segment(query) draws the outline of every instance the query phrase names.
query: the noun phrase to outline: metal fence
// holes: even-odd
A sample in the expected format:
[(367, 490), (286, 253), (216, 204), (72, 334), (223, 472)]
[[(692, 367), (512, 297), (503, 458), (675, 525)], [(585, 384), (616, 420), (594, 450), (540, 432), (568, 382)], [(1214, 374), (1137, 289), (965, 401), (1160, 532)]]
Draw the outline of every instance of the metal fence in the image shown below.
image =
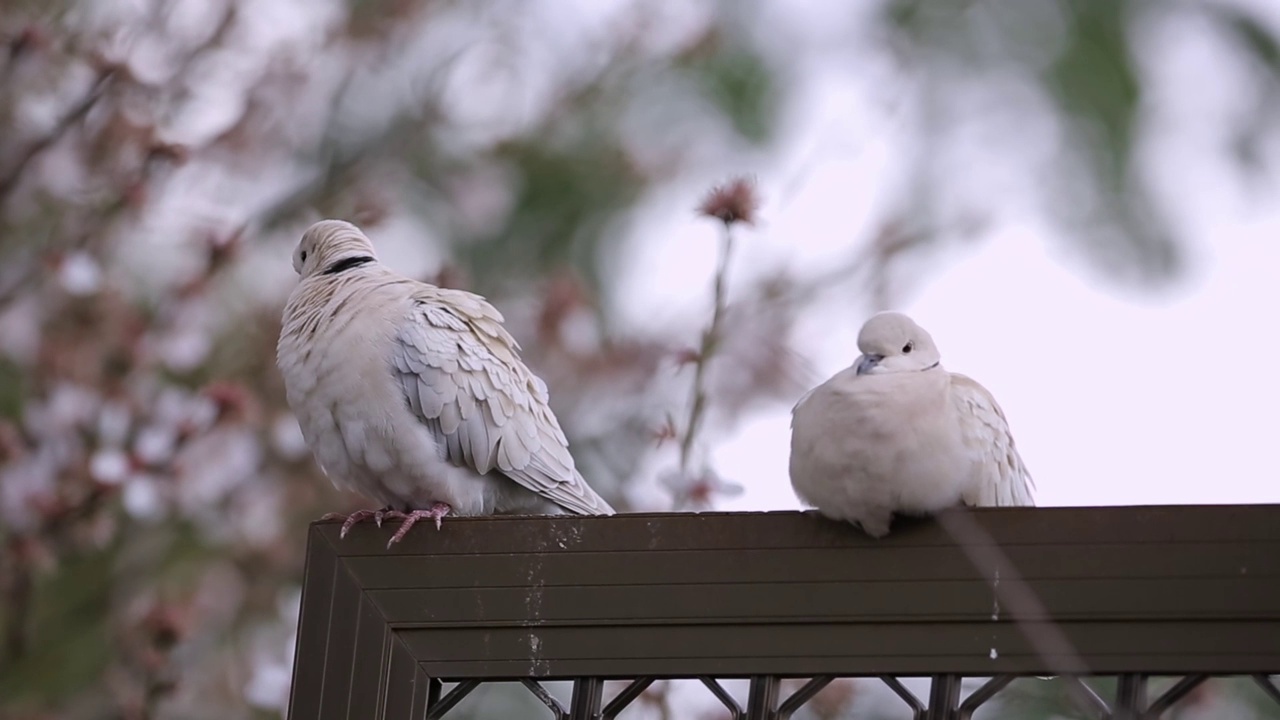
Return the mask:
[[(1082, 711), (1099, 718), (1158, 718), (1210, 675), (1248, 675), (1278, 703), (1280, 692), (1270, 675), (1280, 673), (1280, 506), (979, 509), (936, 520), (900, 520), (889, 537), (876, 541), (845, 525), (797, 512), (624, 515), (606, 518), (556, 517), (446, 519), (442, 530), (415, 528), (399, 546), (383, 548), (390, 531), (363, 524), (341, 541), (336, 523), (315, 523), (311, 529), (290, 708), (290, 718), (445, 718), (482, 681), (521, 681), (558, 718), (614, 718), (658, 678), (700, 679), (737, 719), (787, 718), (835, 677), (881, 677), (921, 719), (965, 718), (1018, 676), (1066, 676)], [(1102, 698), (1079, 678), (1095, 675), (1117, 676), (1114, 696)], [(572, 700), (564, 707), (538, 681), (573, 680)], [(915, 697), (897, 677), (932, 676), (928, 697)], [(741, 705), (718, 680), (749, 678), (749, 692)], [(1160, 693), (1148, 693), (1149, 676), (1182, 677)], [(977, 690), (962, 693), (962, 678), (989, 678)], [(606, 679), (630, 681), (618, 692), (604, 693)], [(807, 678), (798, 689), (783, 691), (783, 678)]]

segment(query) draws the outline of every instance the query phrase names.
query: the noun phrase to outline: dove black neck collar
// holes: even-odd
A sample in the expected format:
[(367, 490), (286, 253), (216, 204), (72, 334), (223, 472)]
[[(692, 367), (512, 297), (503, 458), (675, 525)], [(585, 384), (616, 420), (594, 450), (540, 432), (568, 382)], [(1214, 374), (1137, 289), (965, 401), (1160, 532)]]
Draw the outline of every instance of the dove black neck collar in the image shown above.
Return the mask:
[(336, 261), (323, 271), (322, 275), (332, 275), (341, 273), (347, 270), (374, 262), (375, 258), (371, 256), (353, 256)]
[(922, 369), (921, 372), (928, 371), (937, 368), (940, 364), (940, 360), (927, 367)]

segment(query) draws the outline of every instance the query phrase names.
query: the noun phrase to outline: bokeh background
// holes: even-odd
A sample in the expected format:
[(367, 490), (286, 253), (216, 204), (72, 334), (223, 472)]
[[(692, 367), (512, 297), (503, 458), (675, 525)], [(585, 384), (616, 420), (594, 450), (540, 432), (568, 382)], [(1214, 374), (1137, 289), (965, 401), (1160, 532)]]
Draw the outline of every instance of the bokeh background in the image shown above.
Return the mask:
[[(281, 308), (295, 281), (288, 257), (303, 228), (323, 216), (362, 223), (386, 263), (412, 277), (483, 293), (499, 308), (543, 379), (586, 478), (622, 510), (798, 508), (786, 479), (788, 410), (802, 392), (853, 360), (857, 327), (875, 309), (907, 309), (936, 336), (948, 367), (978, 377), (1003, 403), (1045, 505), (1280, 502), (1280, 464), (1274, 451), (1280, 356), (1280, 213), (1275, 173), (1280, 141), (1280, 4), (1239, 0), (721, 0), (8, 0), (0, 19), (0, 718), (280, 718), (288, 693), (306, 524), (326, 512), (359, 508), (361, 499), (336, 493), (315, 469), (286, 405), (273, 358)], [(736, 226), (720, 340), (705, 358), (697, 352), (710, 315), (722, 228), (694, 211), (712, 185), (750, 174), (763, 201), (753, 226)], [(1201, 688), (1175, 718), (1277, 717), (1251, 686), (1217, 680)], [(910, 716), (873, 682), (833, 684), (807, 718)], [(705, 689), (688, 685), (658, 692), (626, 717), (724, 717)], [(1078, 717), (1053, 682), (1021, 681), (1006, 692), (1004, 709), (1027, 718)], [(455, 711), (462, 717), (537, 717), (522, 691), (482, 695)], [(682, 459), (696, 362), (705, 361), (706, 422)]]

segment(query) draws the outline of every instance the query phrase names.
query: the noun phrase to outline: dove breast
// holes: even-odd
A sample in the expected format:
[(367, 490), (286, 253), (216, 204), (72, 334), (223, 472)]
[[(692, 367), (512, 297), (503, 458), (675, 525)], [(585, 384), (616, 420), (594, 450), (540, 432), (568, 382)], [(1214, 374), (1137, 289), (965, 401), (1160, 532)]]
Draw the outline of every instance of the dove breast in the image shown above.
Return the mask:
[(956, 461), (965, 453), (947, 392), (948, 374), (939, 367), (910, 378), (910, 383), (895, 375), (859, 376), (850, 367), (819, 386), (799, 402), (793, 413), (790, 472), (794, 488), (799, 498), (831, 518), (859, 522), (868, 517), (895, 513), (928, 514), (959, 503), (964, 486), (963, 469)]
[(970, 378), (944, 370), (933, 339), (909, 318), (898, 313), (881, 313), (867, 322), (858, 338), (862, 354), (857, 361), (802, 397), (793, 410), (790, 464), (791, 483), (799, 498), (829, 517), (856, 523), (876, 537), (886, 534), (894, 514), (928, 515), (960, 503), (975, 506), (1033, 505), (1030, 476), (1016, 449), (1005, 416), (989, 392)]

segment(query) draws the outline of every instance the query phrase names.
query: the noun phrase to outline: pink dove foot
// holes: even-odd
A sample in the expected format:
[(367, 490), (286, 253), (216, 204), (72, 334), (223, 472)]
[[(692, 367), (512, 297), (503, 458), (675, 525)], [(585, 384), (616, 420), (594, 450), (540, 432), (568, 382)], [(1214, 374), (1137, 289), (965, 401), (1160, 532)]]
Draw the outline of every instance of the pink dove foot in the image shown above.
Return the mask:
[(340, 539), (344, 539), (355, 524), (372, 517), (380, 529), (383, 520), (390, 516), (395, 511), (388, 507), (377, 510), (370, 510), (364, 509), (355, 511), (349, 515), (344, 515), (340, 513), (330, 513), (323, 516), (320, 520), (332, 520), (343, 519), (344, 522), (340, 531)]
[(388, 548), (400, 541), (419, 520), (426, 519), (433, 519), (438, 531), (441, 527), (443, 517), (451, 512), (451, 506), (441, 502), (435, 502), (428, 510), (414, 510), (406, 513), (395, 510), (388, 510), (383, 517), (397, 519), (402, 519), (402, 523), (396, 532), (387, 543)]

